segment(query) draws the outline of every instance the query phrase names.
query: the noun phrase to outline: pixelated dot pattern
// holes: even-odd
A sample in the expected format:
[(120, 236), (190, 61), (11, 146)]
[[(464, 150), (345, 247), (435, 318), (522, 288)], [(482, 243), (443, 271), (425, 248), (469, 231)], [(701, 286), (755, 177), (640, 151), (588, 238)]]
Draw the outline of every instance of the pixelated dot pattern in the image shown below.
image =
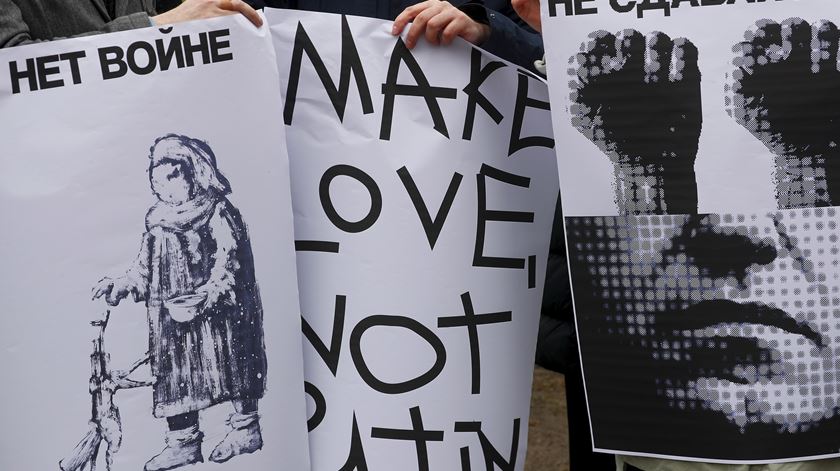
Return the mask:
[[(647, 392), (675, 408), (716, 410), (742, 430), (752, 423), (774, 424), (784, 431), (804, 430), (821, 420), (836, 415), (840, 404), (840, 259), (838, 252), (838, 220), (835, 208), (785, 210), (761, 215), (667, 215), (565, 218), (576, 300), (586, 296), (596, 300), (591, 311), (577, 312), (578, 322), (605, 326), (601, 334), (632, 340), (623, 344), (645, 352), (648, 363), (637, 366), (648, 371), (675, 371), (675, 364), (686, 374), (654, 376)], [(723, 306), (737, 305), (732, 315), (716, 310), (722, 300), (734, 302)]]

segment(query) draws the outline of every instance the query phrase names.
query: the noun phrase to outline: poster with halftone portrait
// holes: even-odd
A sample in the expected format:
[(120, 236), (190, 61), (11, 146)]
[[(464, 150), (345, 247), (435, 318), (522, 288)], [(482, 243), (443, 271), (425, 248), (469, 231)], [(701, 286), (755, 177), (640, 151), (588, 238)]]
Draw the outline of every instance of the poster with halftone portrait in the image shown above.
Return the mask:
[(597, 450), (699, 461), (760, 463), (840, 456), (840, 242), (840, 102), (840, 69), (838, 65), (840, 6), (835, 1), (613, 0), (549, 0), (542, 3), (543, 26), (576, 317), (594, 446)]
[(0, 160), (0, 212), (4, 220), (0, 241), (0, 319), (0, 370), (3, 376), (0, 411), (6, 427), (0, 442), (0, 470), (116, 471), (309, 469), (288, 161), (282, 128), (281, 99), (270, 34), (238, 16), (15, 48), (0, 52), (0, 139), (5, 144)]

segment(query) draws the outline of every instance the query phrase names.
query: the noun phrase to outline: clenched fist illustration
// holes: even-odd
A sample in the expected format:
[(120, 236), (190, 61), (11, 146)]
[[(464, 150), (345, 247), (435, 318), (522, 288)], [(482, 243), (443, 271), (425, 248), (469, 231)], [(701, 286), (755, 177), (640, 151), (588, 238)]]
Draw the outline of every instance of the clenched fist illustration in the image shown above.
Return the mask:
[(702, 125), (702, 116), (698, 51), (692, 42), (684, 38), (673, 39), (658, 31), (644, 36), (636, 30), (625, 30), (616, 35), (605, 31), (593, 32), (570, 61), (571, 113), (573, 125), (604, 152), (615, 165), (616, 201), (621, 212), (626, 214), (697, 213), (697, 190), (694, 167)]
[(834, 23), (823, 20), (812, 25), (798, 17), (779, 23), (768, 20), (761, 20), (745, 34), (745, 40), (735, 45), (734, 71), (727, 86), (727, 105), (729, 114), (771, 150), (776, 156), (777, 199), (780, 208), (840, 205), (840, 156), (837, 149), (840, 136), (840, 70), (838, 66), (838, 49), (840, 45), (840, 33)]

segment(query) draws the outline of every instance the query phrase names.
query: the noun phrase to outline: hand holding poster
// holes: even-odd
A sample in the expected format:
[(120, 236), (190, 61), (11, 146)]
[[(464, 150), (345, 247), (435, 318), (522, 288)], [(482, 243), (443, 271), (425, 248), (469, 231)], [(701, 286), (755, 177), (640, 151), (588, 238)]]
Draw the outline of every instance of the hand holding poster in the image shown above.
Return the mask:
[(835, 2), (818, 0), (761, 2), (652, 0), (547, 0), (543, 18), (556, 137), (567, 151), (560, 153), (560, 175), (578, 329), (595, 449), (706, 461), (755, 462), (838, 456), (840, 425), (840, 277), (837, 233), (840, 176), (837, 165), (839, 75), (838, 60), (840, 10)]
[(0, 159), (0, 211), (5, 221), (0, 241), (4, 272), (0, 301), (5, 326), (0, 331), (0, 370), (4, 375), (1, 412), (8, 432), (0, 443), (0, 469), (74, 471), (88, 469), (161, 471), (191, 465), (190, 469), (308, 470), (296, 276), (291, 223), (288, 164), (280, 121), (281, 98), (269, 31), (254, 29), (244, 18), (230, 18), (0, 50), (0, 108), (5, 119), (0, 131), (5, 147)]
[(295, 230), (305, 335), (304, 356), (309, 405), (313, 470), (386, 470), (523, 469), (535, 342), (550, 230), (557, 194), (557, 177), (545, 83), (462, 42), (441, 50), (422, 42), (412, 51), (390, 33), (390, 24), (376, 20), (277, 10), (266, 12), (274, 35), (285, 98), (284, 115), (290, 150)]

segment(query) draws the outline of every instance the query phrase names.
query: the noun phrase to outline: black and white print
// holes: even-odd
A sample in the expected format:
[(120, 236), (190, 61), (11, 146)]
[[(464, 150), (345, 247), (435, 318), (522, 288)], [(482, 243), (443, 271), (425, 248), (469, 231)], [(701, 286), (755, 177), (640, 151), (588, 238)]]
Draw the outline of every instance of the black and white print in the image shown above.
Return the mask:
[[(2, 62), (24, 64), (36, 57), (79, 56), (77, 73), (83, 83), (13, 94), (8, 67), (0, 69), (0, 109), (7, 118), (0, 130), (5, 149), (0, 158), (0, 211), (7, 222), (0, 234), (0, 256), (4, 265), (0, 294), (3, 327), (0, 331), (0, 370), (4, 376), (0, 407), (8, 432), (0, 442), (0, 470), (90, 471), (239, 470), (309, 469), (299, 303), (285, 134), (275, 132), (282, 119), (282, 98), (269, 34), (234, 16), (211, 20), (43, 43), (0, 51)], [(138, 50), (136, 45), (188, 41), (206, 44), (213, 34), (223, 35), (226, 61), (177, 68), (175, 58), (169, 70), (102, 79), (98, 50)], [(65, 61), (53, 78), (71, 70)], [(248, 88), (228, 86), (248, 82)]]
[(615, 200), (621, 212), (628, 214), (663, 213), (690, 213), (697, 211), (697, 193), (694, 170), (702, 124), (700, 92), (700, 72), (697, 65), (698, 51), (692, 42), (684, 38), (673, 39), (658, 31), (645, 36), (637, 30), (626, 30), (615, 35), (605, 31), (593, 32), (582, 46), (580, 53), (570, 59), (572, 78), (570, 92), (572, 124), (608, 156), (615, 167)]
[(811, 24), (800, 18), (791, 18), (780, 23), (770, 20), (761, 20), (745, 33), (743, 42), (734, 45), (734, 70), (727, 88), (726, 102), (730, 115), (768, 148), (775, 155), (777, 196), (779, 208), (819, 206), (840, 206), (840, 101), (840, 70), (838, 66), (838, 50), (840, 46), (840, 33), (835, 23), (824, 19)]
[[(840, 177), (838, 146), (840, 116), (839, 9), (830, 2), (810, 4), (780, 3), (672, 9), (668, 16), (646, 12), (643, 20), (612, 11), (606, 2), (598, 3), (598, 15), (547, 18), (546, 27), (550, 86), (554, 99), (556, 139), (566, 145), (558, 150), (569, 259), (581, 354), (595, 449), (702, 461), (765, 462), (838, 455), (840, 422)], [(556, 46), (562, 39), (576, 46)]]
[(230, 431), (211, 453), (208, 459), (221, 463), (241, 454), (255, 452), (262, 448), (258, 409), (265, 388), (266, 366), (261, 303), (254, 273), (254, 262), (246, 227), (239, 212), (226, 197), (231, 191), (230, 184), (218, 169), (214, 153), (206, 142), (185, 136), (171, 134), (157, 139), (150, 151), (149, 178), (151, 189), (158, 201), (147, 212), (140, 252), (128, 272), (115, 278), (105, 277), (94, 287), (93, 298), (105, 297), (108, 304), (116, 306), (130, 295), (137, 301), (144, 301), (148, 310), (150, 362), (154, 379), (154, 416), (167, 419), (166, 449), (146, 463), (145, 471), (162, 471), (204, 461), (198, 411), (223, 402), (232, 401), (236, 411), (229, 417)]
[[(738, 460), (783, 458), (798, 453), (816, 455), (836, 453), (840, 419), (840, 247), (838, 232), (840, 212), (834, 208), (786, 210), (752, 215), (667, 215), (566, 218), (570, 262), (591, 417), (597, 445), (602, 448), (673, 455), (695, 455), (699, 444), (717, 453), (717, 458)], [(681, 440), (667, 439), (678, 434)]]

